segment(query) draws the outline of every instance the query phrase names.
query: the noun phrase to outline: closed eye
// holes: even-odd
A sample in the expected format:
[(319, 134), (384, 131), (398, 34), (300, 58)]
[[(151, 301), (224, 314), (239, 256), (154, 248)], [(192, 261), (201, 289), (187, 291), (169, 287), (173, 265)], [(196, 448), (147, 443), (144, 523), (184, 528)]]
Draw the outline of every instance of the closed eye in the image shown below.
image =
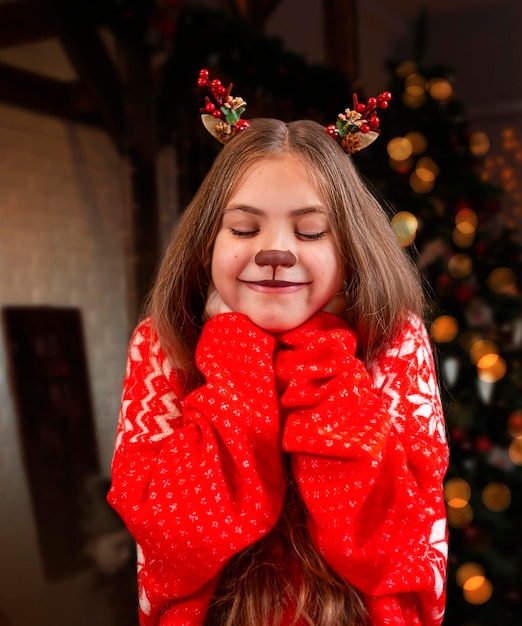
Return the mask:
[(320, 239), (325, 236), (326, 232), (327, 231), (321, 231), (323, 232), (313, 233), (309, 233), (295, 232), (296, 236), (300, 239), (307, 240), (316, 240)]
[(259, 233), (259, 229), (250, 230), (246, 231), (238, 230), (230, 227), (230, 231), (233, 236), (244, 238), (253, 237)]

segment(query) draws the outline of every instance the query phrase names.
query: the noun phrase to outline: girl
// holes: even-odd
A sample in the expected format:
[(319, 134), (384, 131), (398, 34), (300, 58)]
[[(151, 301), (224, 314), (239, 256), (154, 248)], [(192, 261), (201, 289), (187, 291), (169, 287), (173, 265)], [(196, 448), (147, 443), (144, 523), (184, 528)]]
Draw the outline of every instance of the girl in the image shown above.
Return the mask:
[(439, 626), (443, 618), (447, 540), (442, 484), (447, 464), (447, 445), (429, 341), (421, 319), (423, 308), (422, 291), (414, 268), (398, 244), (383, 210), (361, 181), (344, 149), (315, 122), (258, 119), (226, 144), (174, 232), (153, 287), (147, 314), (131, 337), (114, 460), (110, 500), (137, 541), (141, 625), (146, 626), (276, 626), (305, 625), (328, 626)]

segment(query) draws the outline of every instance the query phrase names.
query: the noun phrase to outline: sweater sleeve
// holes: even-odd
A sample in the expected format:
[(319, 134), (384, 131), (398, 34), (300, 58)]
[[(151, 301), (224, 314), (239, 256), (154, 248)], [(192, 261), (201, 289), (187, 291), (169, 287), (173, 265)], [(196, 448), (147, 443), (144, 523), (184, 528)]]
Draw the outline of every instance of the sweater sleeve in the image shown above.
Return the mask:
[(138, 576), (140, 592), (140, 618), (143, 625), (157, 624), (159, 614), (179, 602), (181, 606), (191, 606), (201, 594), (210, 596), (213, 584), (229, 558), (256, 541), (273, 527), (279, 516), (284, 498), (285, 482), (281, 458), (279, 410), (273, 368), (275, 339), (250, 322), (246, 316), (233, 313), (216, 316), (205, 324), (196, 352), (196, 363), (207, 382), (184, 398), (176, 371), (169, 364), (148, 319), (139, 326), (131, 339), (112, 469), (112, 485), (108, 499), (123, 519), (138, 545)]
[(447, 467), (448, 455), (442, 412), (429, 340), (421, 319), (410, 319), (387, 351), (367, 368), (355, 356), (356, 336), (342, 319), (329, 313), (321, 312), (300, 327), (280, 336), (281, 347), (276, 356), (276, 376), (281, 395), (282, 418), (286, 419), (283, 436), (283, 450), (291, 454), (293, 473), (308, 510), (308, 524), (311, 538), (332, 568), (367, 596), (371, 624), (419, 624), (433, 626), (441, 624), (444, 610), (447, 551), (447, 532), (442, 484)]

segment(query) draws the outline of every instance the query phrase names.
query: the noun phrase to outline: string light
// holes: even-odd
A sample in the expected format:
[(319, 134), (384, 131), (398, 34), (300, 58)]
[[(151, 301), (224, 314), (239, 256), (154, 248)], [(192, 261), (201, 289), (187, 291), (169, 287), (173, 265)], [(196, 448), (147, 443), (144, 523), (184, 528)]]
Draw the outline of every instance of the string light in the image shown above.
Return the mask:
[(446, 343), (452, 341), (458, 333), (459, 327), (457, 319), (449, 315), (441, 315), (432, 322), (430, 329), (430, 334), (434, 340), (440, 343)]
[(391, 221), (392, 228), (394, 231), (402, 247), (406, 247), (412, 243), (416, 237), (418, 226), (417, 218), (411, 213), (406, 211), (401, 211), (394, 215)]
[(412, 145), (409, 139), (405, 137), (395, 137), (388, 142), (387, 147), (387, 151), (390, 158), (396, 161), (403, 161), (407, 159), (412, 155), (413, 149)]
[(426, 96), (425, 91), (417, 95), (409, 93), (408, 91), (404, 91), (402, 95), (402, 99), (404, 104), (410, 108), (414, 109), (419, 108), (425, 104), (426, 100)]
[(518, 409), (513, 411), (512, 411), (508, 418), (507, 423), (507, 428), (510, 435), (515, 438), (522, 435), (522, 409)]
[(477, 364), (477, 374), (480, 380), (489, 383), (494, 383), (501, 379), (505, 375), (507, 368), (505, 360), (497, 354), (487, 354), (480, 358)]
[(444, 495), (447, 506), (447, 517), (449, 525), (455, 528), (461, 529), (469, 526), (473, 519), (473, 510), (469, 503), (471, 495), (471, 489), (468, 483), (464, 480), (460, 478), (452, 478), (445, 483), (444, 488)]
[(517, 275), (511, 268), (501, 267), (490, 272), (486, 281), (488, 286), (493, 292), (501, 294), (513, 295), (517, 295)]
[(447, 509), (447, 519), (450, 526), (457, 529), (461, 529), (469, 527), (473, 520), (473, 510), (469, 503), (461, 507), (455, 507), (448, 504)]
[(476, 365), (484, 356), (491, 354), (498, 354), (499, 350), (497, 344), (492, 341), (479, 339), (470, 344), (469, 351), (471, 362)]
[(457, 569), (456, 576), (456, 582), (463, 590), (463, 594), (466, 601), (471, 604), (483, 604), (489, 600), (492, 594), (492, 583), (486, 578), (483, 566), (475, 562), (466, 562)]
[(434, 180), (424, 180), (419, 177), (417, 171), (413, 171), (409, 178), (409, 182), (412, 189), (417, 193), (422, 194), (429, 193), (433, 189), (434, 185)]
[(427, 83), (427, 89), (431, 97), (436, 100), (443, 101), (450, 99), (453, 93), (453, 88), (447, 79), (443, 78), (434, 78)]
[(454, 255), (449, 259), (448, 266), (448, 272), (452, 277), (461, 279), (466, 277), (470, 275), (472, 271), (472, 260), (470, 256), (463, 253), (459, 253)]
[(418, 70), (418, 66), (415, 62), (407, 60), (399, 64), (395, 71), (397, 76), (400, 78), (405, 79), (412, 74), (416, 74)]
[(405, 137), (411, 144), (412, 148), (412, 152), (416, 155), (421, 154), (427, 149), (427, 140), (425, 136), (419, 132), (413, 131), (406, 134)]
[(474, 155), (479, 157), (486, 155), (490, 148), (490, 142), (488, 136), (483, 132), (472, 132), (469, 139), (469, 144), (470, 150)]
[(429, 157), (424, 157), (418, 161), (415, 168), (415, 172), (420, 180), (424, 182), (434, 182), (438, 176), (440, 172), (439, 168), (435, 161)]
[(455, 217), (455, 222), (456, 226), (462, 233), (467, 234), (476, 230), (478, 223), (478, 218), (476, 212), (470, 208), (466, 207), (458, 211)]
[(485, 159), (481, 175), (482, 180), (492, 180), (496, 184), (500, 183), (505, 191), (508, 192), (507, 199), (507, 207), (510, 214), (519, 221), (522, 214), (522, 193), (520, 183), (519, 184), (522, 158), (521, 142), (513, 127), (505, 127), (502, 132), (502, 140), (501, 153)]
[(487, 509), (493, 512), (501, 512), (507, 509), (511, 503), (511, 491), (504, 483), (492, 482), (485, 487), (482, 493), (482, 500)]
[(461, 248), (469, 248), (473, 243), (475, 236), (475, 232), (474, 230), (468, 233), (463, 233), (457, 226), (452, 232), (452, 239), (455, 245)]
[(458, 568), (456, 572), (456, 581), (459, 586), (463, 587), (464, 585), (470, 578), (478, 576), (484, 576), (485, 572), (483, 566), (475, 562), (470, 562), (465, 563)]
[(426, 89), (427, 81), (422, 75), (414, 73), (416, 74), (410, 74), (405, 80), (405, 91), (411, 96), (416, 97), (424, 95)]
[(517, 465), (522, 466), (522, 436), (517, 436), (511, 443), (509, 447), (508, 452), (510, 458), (513, 463)]
[(471, 495), (471, 489), (469, 484), (464, 479), (458, 478), (454, 478), (447, 480), (444, 486), (444, 496), (447, 504), (455, 508), (464, 508), (469, 502)]
[(486, 603), (491, 597), (493, 589), (492, 584), (488, 579), (483, 576), (472, 576), (463, 584), (463, 594), (466, 601), (471, 604), (478, 605)]

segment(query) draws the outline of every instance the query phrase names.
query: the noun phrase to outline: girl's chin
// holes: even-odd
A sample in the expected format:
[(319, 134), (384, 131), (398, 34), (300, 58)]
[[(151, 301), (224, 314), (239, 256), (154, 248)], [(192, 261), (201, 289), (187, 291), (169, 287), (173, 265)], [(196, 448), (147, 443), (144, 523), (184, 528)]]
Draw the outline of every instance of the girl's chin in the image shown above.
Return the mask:
[(293, 329), (299, 326), (306, 321), (307, 318), (295, 318), (288, 320), (279, 320), (260, 318), (257, 316), (249, 316), (252, 322), (264, 330), (270, 333), (282, 333)]

